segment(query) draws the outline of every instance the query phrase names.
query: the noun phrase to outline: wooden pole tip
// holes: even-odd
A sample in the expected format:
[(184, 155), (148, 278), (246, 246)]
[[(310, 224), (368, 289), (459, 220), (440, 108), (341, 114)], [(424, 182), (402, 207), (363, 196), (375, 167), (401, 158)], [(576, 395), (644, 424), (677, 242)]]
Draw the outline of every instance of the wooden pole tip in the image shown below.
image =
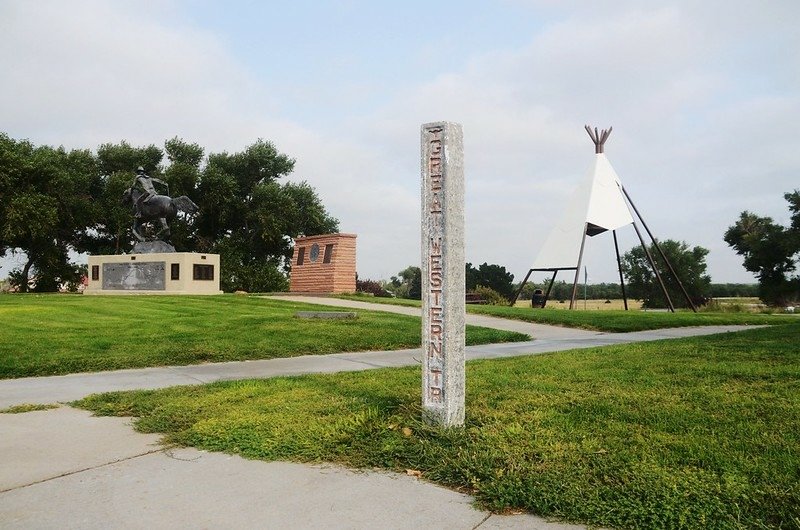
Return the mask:
[(598, 132), (597, 128), (592, 129), (589, 125), (585, 125), (585, 129), (589, 135), (593, 142), (595, 146), (595, 150), (596, 154), (604, 153), (604, 145), (614, 127), (609, 127), (609, 129), (605, 129)]

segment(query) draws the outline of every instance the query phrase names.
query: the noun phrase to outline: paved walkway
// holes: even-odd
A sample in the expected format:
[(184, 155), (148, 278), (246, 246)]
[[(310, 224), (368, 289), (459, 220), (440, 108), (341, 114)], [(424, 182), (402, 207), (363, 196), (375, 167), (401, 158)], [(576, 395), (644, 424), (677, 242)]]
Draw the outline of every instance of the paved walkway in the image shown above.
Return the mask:
[[(581, 337), (589, 337), (603, 334), (599, 332), (591, 331), (521, 321), (467, 313), (466, 318), (467, 324), (528, 334), (537, 339), (573, 339)], [(420, 317), (421, 312), (420, 308), (350, 300), (326, 297), (284, 295), (267, 296), (273, 299), (324, 305), (335, 307), (379, 311)]]
[(583, 527), (553, 523), (530, 515), (498, 516), (472, 508), (472, 498), (410, 476), (389, 473), (354, 471), (332, 465), (316, 466), (282, 462), (252, 461), (236, 456), (187, 448), (164, 448), (156, 435), (135, 433), (126, 418), (92, 417), (88, 412), (67, 407), (52, 410), (0, 415), (0, 523), (1, 529), (61, 528), (102, 529), (246, 528), (451, 529), (521, 529), (576, 530)]
[[(195, 385), (227, 380), (366, 370), (380, 368), (410, 366), (421, 363), (420, 348), (402, 350), (349, 352), (325, 355), (308, 355), (299, 357), (179, 366), (159, 367), (73, 374), (61, 376), (37, 377), (0, 380), (0, 408), (23, 404), (47, 404), (73, 401), (94, 393), (122, 390), (155, 389), (179, 385)], [(540, 339), (523, 342), (466, 346), (466, 360), (510, 357), (576, 349), (740, 331), (748, 326), (704, 326), (614, 334), (576, 331), (575, 337), (565, 333), (561, 338)]]
[[(583, 527), (554, 523), (529, 515), (499, 516), (473, 509), (471, 497), (408, 476), (386, 473), (353, 471), (334, 466), (312, 466), (280, 462), (248, 461), (240, 457), (185, 448), (165, 448), (158, 443), (159, 436), (134, 433), (129, 419), (92, 417), (89, 413), (63, 406), (57, 409), (19, 414), (0, 414), (0, 528), (167, 528), (190, 527), (238, 528), (332, 528), (575, 529)], [(311, 373), (339, 372), (419, 364), (419, 349), (393, 351), (358, 352), (268, 360), (143, 369), (0, 381), (0, 408), (23, 403), (53, 403), (73, 400), (96, 392), (207, 383), (213, 381)], [(522, 343), (468, 346), (467, 359), (502, 357), (740, 330), (741, 326), (686, 328), (619, 334), (598, 333), (469, 315), (467, 323), (533, 334), (538, 339)], [(420, 309), (303, 297), (298, 301), (418, 315)]]

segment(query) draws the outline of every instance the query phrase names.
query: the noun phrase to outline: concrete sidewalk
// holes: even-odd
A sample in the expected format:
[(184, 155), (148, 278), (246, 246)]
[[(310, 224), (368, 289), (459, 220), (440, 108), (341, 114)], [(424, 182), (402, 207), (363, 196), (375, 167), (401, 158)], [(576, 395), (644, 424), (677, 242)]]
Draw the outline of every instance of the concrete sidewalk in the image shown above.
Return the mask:
[[(466, 324), (527, 334), (536, 339), (572, 339), (599, 335), (603, 332), (590, 331), (573, 328), (546, 325), (509, 319), (466, 313)], [(334, 298), (330, 297), (299, 295), (272, 295), (265, 298), (329, 306), (333, 307), (387, 312), (419, 317), (421, 316), (421, 308), (411, 307)]]
[(124, 418), (93, 417), (85, 411), (64, 407), (51, 410), (0, 416), (0, 528), (71, 528), (94, 529), (125, 528), (159, 529), (182, 528), (322, 528), (517, 529), (570, 530), (584, 527), (549, 522), (530, 515), (500, 516), (474, 509), (471, 497), (404, 475), (367, 471), (352, 471), (341, 467), (246, 460), (241, 457), (186, 448), (165, 448), (158, 443), (159, 436), (135, 433)]
[[(122, 390), (155, 389), (179, 385), (192, 385), (209, 383), (218, 381), (320, 373), (330, 373), (416, 365), (421, 363), (421, 349), (413, 348), (404, 350), (351, 352), (323, 355), (310, 355), (288, 358), (135, 369), (41, 377), (0, 380), (0, 408), (23, 404), (47, 404), (73, 401), (94, 393)], [(467, 346), (466, 360), (500, 358), (621, 344), (731, 332), (754, 328), (756, 326), (705, 326), (701, 327), (667, 329), (616, 334), (591, 332), (589, 336), (579, 330), (572, 336), (559, 330), (560, 337), (522, 342)], [(570, 328), (559, 328), (568, 332)]]

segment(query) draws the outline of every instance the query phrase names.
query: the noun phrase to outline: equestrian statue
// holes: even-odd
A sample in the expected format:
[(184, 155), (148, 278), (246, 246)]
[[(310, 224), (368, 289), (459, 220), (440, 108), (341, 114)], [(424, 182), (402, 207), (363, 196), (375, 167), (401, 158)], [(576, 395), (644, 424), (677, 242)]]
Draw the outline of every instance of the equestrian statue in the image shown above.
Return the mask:
[[(148, 176), (140, 165), (136, 171), (136, 175), (131, 185), (123, 194), (122, 201), (124, 205), (130, 204), (134, 215), (132, 230), (134, 236), (138, 241), (143, 242), (147, 240), (143, 232), (143, 225), (148, 222), (159, 223), (160, 228), (151, 239), (164, 241), (168, 240), (170, 233), (169, 223), (176, 218), (178, 210), (192, 215), (199, 210), (198, 206), (185, 195), (173, 198), (169, 196), (169, 189), (167, 184), (162, 180)], [(165, 195), (158, 194), (155, 189), (154, 183), (165, 187)]]

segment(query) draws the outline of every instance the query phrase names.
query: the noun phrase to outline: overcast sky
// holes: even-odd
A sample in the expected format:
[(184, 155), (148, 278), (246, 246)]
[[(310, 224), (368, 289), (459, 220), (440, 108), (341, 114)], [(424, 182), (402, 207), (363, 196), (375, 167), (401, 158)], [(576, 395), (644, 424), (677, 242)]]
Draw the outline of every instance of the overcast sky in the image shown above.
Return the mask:
[[(592, 163), (595, 151), (582, 126), (614, 127), (605, 152), (655, 235), (709, 248), (709, 271), (714, 282), (753, 282), (721, 237), (745, 209), (788, 223), (789, 214), (782, 194), (800, 186), (800, 41), (798, 1), (579, 1), (552, 0), (371, 2), (366, 0), (269, 2), (254, 1), (58, 1), (0, 0), (0, 132), (36, 143), (93, 149), (103, 143), (125, 140), (135, 145), (160, 144), (176, 135), (211, 152), (240, 150), (262, 137), (298, 161), (292, 179), (309, 181), (344, 232), (357, 233), (359, 277), (384, 280), (420, 260), (419, 129), (422, 123), (445, 120), (462, 123), (465, 137), (467, 261), (501, 264), (521, 280), (566, 202)], [(611, 235), (589, 239), (586, 258), (590, 282), (617, 281)], [(623, 252), (636, 242), (630, 226), (619, 233)], [(7, 257), (3, 274), (16, 262)]]

